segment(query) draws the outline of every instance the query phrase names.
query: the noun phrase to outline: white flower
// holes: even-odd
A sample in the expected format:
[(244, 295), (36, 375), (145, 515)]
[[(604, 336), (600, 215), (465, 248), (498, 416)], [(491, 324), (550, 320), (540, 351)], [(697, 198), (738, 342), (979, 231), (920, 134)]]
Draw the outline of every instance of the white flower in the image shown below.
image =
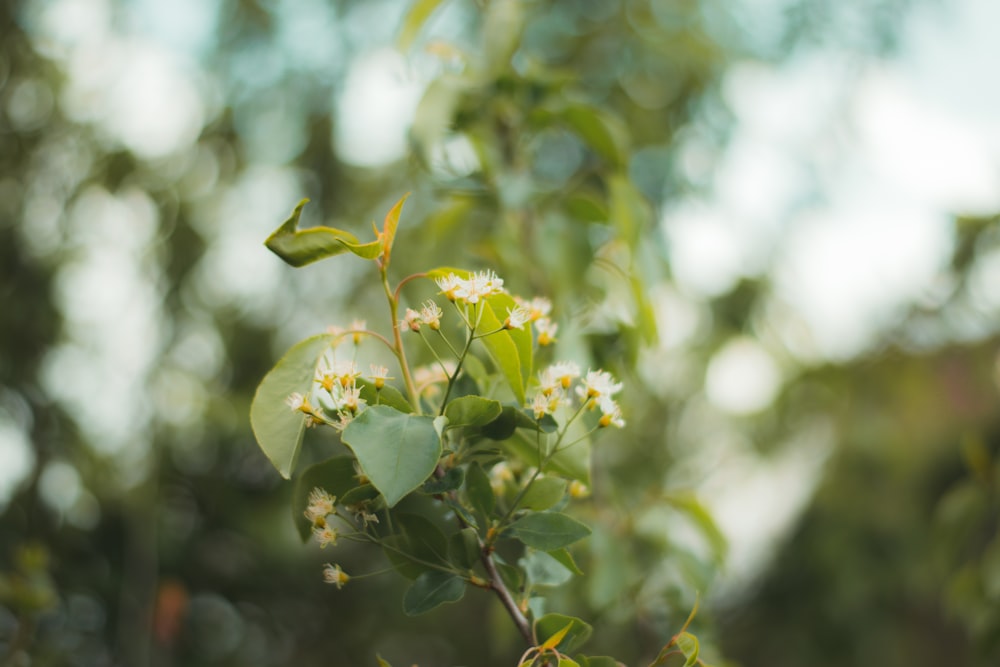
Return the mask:
[(423, 304), (419, 315), (420, 321), (428, 326), (433, 330), (437, 331), (440, 327), (440, 319), (443, 313), (439, 306), (433, 301), (429, 300)]
[(463, 281), (459, 277), (453, 273), (449, 273), (447, 276), (435, 279), (436, 284), (438, 285), (445, 297), (451, 301), (454, 301), (458, 298), (457, 293)]
[(564, 390), (569, 388), (572, 383), (573, 379), (580, 377), (580, 368), (575, 362), (568, 361), (554, 363), (546, 369), (543, 375), (552, 382), (556, 383)]
[(287, 397), (285, 401), (292, 411), (300, 411), (306, 414), (312, 414), (312, 409), (308, 402), (308, 399), (299, 392), (294, 392)]
[(323, 574), (325, 583), (336, 585), (338, 589), (341, 589), (351, 578), (341, 569), (339, 565), (335, 565), (327, 563), (324, 567)]
[(503, 281), (492, 271), (475, 272), (468, 280), (460, 280), (457, 288), (454, 292), (456, 298), (470, 304), (474, 304), (491, 295), (503, 292)]
[(353, 333), (353, 341), (355, 345), (359, 344), (360, 340), (366, 329), (366, 321), (361, 319), (355, 319), (349, 324), (348, 330)]
[(534, 322), (537, 333), (537, 341), (540, 346), (545, 346), (554, 343), (556, 339), (556, 333), (558, 329), (558, 325), (549, 319), (544, 317), (538, 319)]
[(308, 501), (308, 505), (304, 513), (307, 519), (312, 523), (316, 523), (318, 519), (325, 519), (326, 516), (335, 512), (335, 506), (336, 498), (324, 490), (318, 487), (314, 487), (309, 496)]
[(622, 384), (616, 382), (612, 375), (605, 371), (600, 370), (596, 371), (589, 371), (582, 381), (585, 387), (578, 387), (577, 392), (580, 397), (585, 400), (595, 398), (609, 397), (622, 390)]
[(404, 318), (401, 322), (403, 326), (407, 327), (412, 331), (416, 332), (420, 330), (421, 318), (420, 313), (408, 307), (405, 312)]
[(608, 397), (601, 397), (599, 400), (599, 406), (602, 412), (602, 415), (598, 422), (600, 427), (614, 426), (620, 428), (625, 427), (625, 422), (622, 417), (620, 408), (614, 400)]
[(534, 322), (544, 317), (548, 316), (552, 308), (552, 304), (550, 300), (544, 297), (536, 297), (528, 301), (516, 296), (515, 301), (529, 313), (529, 321)]
[(341, 404), (343, 408), (352, 414), (356, 414), (360, 408), (366, 401), (360, 397), (361, 388), (353, 384), (351, 386), (344, 388), (341, 400)]
[(514, 310), (508, 309), (508, 316), (504, 323), (504, 329), (515, 329), (522, 330), (524, 325), (529, 321), (530, 315), (528, 311), (520, 306), (515, 306)]
[(373, 382), (377, 390), (380, 389), (384, 386), (387, 379), (393, 379), (388, 377), (388, 368), (384, 366), (374, 364), (370, 364), (370, 378)]
[(331, 526), (325, 523), (321, 526), (314, 526), (313, 530), (313, 534), (316, 538), (321, 548), (325, 548), (328, 545), (336, 545), (337, 539), (339, 535), (337, 531)]

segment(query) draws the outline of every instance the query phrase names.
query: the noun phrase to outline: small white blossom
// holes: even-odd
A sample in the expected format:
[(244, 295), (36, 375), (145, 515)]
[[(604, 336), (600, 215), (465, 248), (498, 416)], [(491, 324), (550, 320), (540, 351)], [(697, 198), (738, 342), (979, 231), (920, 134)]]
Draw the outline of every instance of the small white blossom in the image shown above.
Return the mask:
[(589, 371), (582, 380), (584, 387), (578, 387), (577, 392), (580, 397), (585, 400), (595, 398), (610, 397), (622, 389), (622, 383), (617, 383), (611, 374), (602, 370), (596, 371)]
[(548, 318), (543, 318), (538, 319), (534, 322), (537, 334), (537, 341), (540, 346), (546, 346), (556, 342), (556, 333), (558, 329), (558, 325)]
[(294, 392), (287, 397), (285, 401), (292, 411), (300, 411), (307, 414), (311, 414), (312, 410), (307, 398), (298, 392)]
[(428, 326), (433, 330), (437, 331), (440, 327), (440, 319), (443, 313), (439, 306), (433, 301), (429, 300), (423, 304), (419, 315), (420, 321)]
[(361, 389), (354, 384), (344, 389), (341, 399), (341, 403), (344, 409), (352, 414), (356, 414), (359, 410), (366, 402), (360, 395)]
[(529, 313), (529, 321), (534, 322), (544, 317), (548, 316), (552, 308), (552, 304), (550, 300), (544, 297), (535, 297), (529, 301), (515, 296), (515, 301)]
[(325, 523), (321, 526), (314, 526), (313, 530), (313, 534), (317, 540), (321, 548), (324, 548), (328, 545), (335, 545), (339, 536), (338, 532), (331, 526)]
[(620, 428), (625, 427), (625, 422), (622, 417), (620, 408), (614, 400), (608, 397), (603, 397), (599, 399), (599, 406), (602, 412), (602, 415), (598, 422), (600, 427), (614, 426)]
[(563, 389), (569, 389), (572, 381), (580, 376), (580, 368), (575, 362), (568, 361), (554, 363), (545, 370), (545, 374), (549, 377)]
[(451, 301), (455, 301), (458, 298), (457, 293), (461, 285), (462, 281), (458, 276), (453, 273), (450, 273), (446, 276), (435, 280), (436, 283), (441, 290), (441, 294)]
[(385, 381), (392, 378), (388, 377), (388, 368), (384, 366), (374, 364), (370, 364), (370, 378), (377, 389), (381, 389), (385, 385)]
[(524, 325), (529, 321), (529, 312), (520, 306), (515, 306), (515, 309), (508, 309), (508, 316), (504, 323), (504, 329), (514, 329), (523, 330)]
[(402, 325), (408, 328), (412, 331), (416, 332), (420, 330), (421, 318), (420, 313), (410, 308), (407, 308), (403, 319), (401, 322)]
[(362, 319), (355, 319), (349, 324), (348, 330), (353, 333), (353, 341), (355, 345), (359, 344), (362, 336), (366, 328), (366, 321)]
[(341, 569), (339, 565), (335, 565), (327, 563), (324, 567), (323, 574), (325, 583), (336, 585), (338, 589), (341, 589), (351, 578)]
[(459, 281), (458, 287), (454, 293), (457, 299), (469, 304), (475, 304), (486, 297), (503, 292), (503, 281), (492, 271), (475, 272), (469, 279)]
[(335, 512), (335, 506), (336, 498), (324, 490), (318, 487), (314, 487), (309, 496), (307, 508), (304, 513), (307, 519), (312, 523), (316, 523), (318, 519), (325, 519), (326, 516)]

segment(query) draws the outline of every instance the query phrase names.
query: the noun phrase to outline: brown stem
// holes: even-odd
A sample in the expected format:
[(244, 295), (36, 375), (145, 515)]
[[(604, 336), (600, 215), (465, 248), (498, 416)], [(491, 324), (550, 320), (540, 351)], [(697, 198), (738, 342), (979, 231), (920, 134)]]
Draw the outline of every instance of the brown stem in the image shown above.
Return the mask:
[(534, 645), (535, 641), (530, 623), (517, 604), (501, 577), (492, 558), (490, 548), (484, 546), (481, 552), (481, 560), (489, 576), (491, 587), (501, 601), (521, 635), (529, 646)]

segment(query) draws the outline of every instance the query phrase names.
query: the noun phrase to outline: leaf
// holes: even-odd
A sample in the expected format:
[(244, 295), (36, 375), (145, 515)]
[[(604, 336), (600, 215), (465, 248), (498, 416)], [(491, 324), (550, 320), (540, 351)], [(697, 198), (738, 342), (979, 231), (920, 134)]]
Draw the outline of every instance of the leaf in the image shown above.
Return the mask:
[(566, 480), (555, 477), (538, 477), (524, 494), (520, 505), (527, 509), (539, 511), (549, 509), (563, 499), (567, 485)]
[(434, 570), (423, 573), (419, 576), (405, 593), (403, 601), (403, 610), (406, 615), (413, 616), (422, 614), (444, 603), (456, 602), (464, 596), (466, 584), (463, 579), (451, 573)]
[(380, 254), (382, 247), (378, 240), (363, 244), (351, 233), (331, 227), (321, 226), (301, 230), (297, 228), (302, 209), (309, 199), (302, 199), (289, 218), (267, 238), (264, 245), (291, 266), (300, 267), (325, 258), (349, 252), (367, 259), (373, 259)]
[(479, 559), (479, 543), (476, 531), (472, 528), (464, 528), (459, 531), (451, 535), (448, 541), (448, 551), (450, 561), (464, 568), (469, 569), (473, 568)]
[(558, 561), (546, 552), (529, 550), (527, 554), (519, 563), (524, 571), (527, 579), (532, 585), (549, 586), (559, 586), (572, 579), (572, 573)]
[[(531, 376), (533, 371), (533, 343), (530, 325), (526, 324), (523, 329), (510, 329), (506, 331), (517, 349), (520, 366), (520, 375), (523, 386)], [(508, 313), (518, 305), (511, 295), (503, 293), (490, 296), (486, 300), (501, 323), (506, 319)], [(518, 398), (521, 403), (525, 402), (523, 398)]]
[(296, 527), (303, 541), (307, 541), (311, 534), (312, 524), (303, 514), (309, 503), (309, 496), (314, 488), (320, 488), (334, 496), (340, 501), (347, 492), (359, 485), (354, 465), (354, 457), (345, 455), (334, 457), (306, 468), (296, 480), (293, 488), (291, 508)]
[(620, 120), (596, 108), (585, 105), (574, 105), (565, 109), (562, 114), (563, 121), (593, 150), (614, 167), (621, 167), (624, 163), (624, 156), (627, 151), (626, 131)]
[(561, 653), (570, 653), (587, 641), (592, 633), (593, 629), (590, 625), (578, 618), (556, 613), (549, 613), (535, 621), (535, 632), (536, 636), (547, 640), (562, 630), (567, 629), (555, 646)]
[(538, 512), (529, 514), (512, 523), (506, 531), (509, 536), (518, 539), (528, 546), (544, 551), (552, 551), (572, 544), (590, 535), (591, 531), (586, 525), (564, 514), (553, 512)]
[(717, 564), (721, 564), (725, 559), (728, 549), (727, 539), (719, 528), (710, 513), (698, 500), (692, 493), (674, 493), (666, 496), (665, 501), (673, 507), (686, 514), (696, 525), (711, 547), (713, 558)]
[(580, 667), (579, 663), (574, 660), (567, 657), (562, 657), (558, 659), (557, 667)]
[(571, 620), (567, 625), (544, 641), (544, 642), (537, 647), (543, 651), (554, 649), (570, 631), (573, 625)]
[(284, 478), (289, 479), (297, 458), (305, 428), (306, 418), (302, 413), (291, 410), (285, 402), (290, 394), (297, 392), (307, 395), (311, 388), (316, 367), (321, 354), (336, 337), (328, 334), (322, 334), (304, 340), (293, 346), (264, 377), (257, 389), (252, 402), (250, 413), (252, 429), (259, 445), (269, 460)]
[(409, 49), (420, 29), (437, 7), (441, 4), (442, 0), (416, 0), (412, 5), (404, 19), (397, 40), (398, 50), (405, 51)]
[[(504, 330), (484, 337), (480, 339), (487, 351), (513, 391), (515, 399), (521, 404), (525, 403), (524, 375), (523, 375), (520, 346), (516, 341), (521, 340), (527, 335), (530, 355), (530, 333)], [(502, 319), (495, 313), (493, 303), (500, 303), (495, 296), (480, 302), (482, 314), (478, 331), (495, 331), (501, 328), (506, 315), (504, 310)]]
[(384, 220), (383, 229), (381, 237), (383, 262), (384, 266), (388, 266), (402, 208), (405, 201), (408, 197), (410, 193), (407, 193), (396, 203), (386, 216)]
[(676, 641), (677, 645), (680, 649), (687, 659), (684, 664), (684, 667), (692, 667), (697, 663), (700, 650), (698, 639), (692, 634), (687, 632), (682, 632), (677, 636)]
[(502, 413), (503, 407), (499, 401), (487, 399), (477, 396), (466, 396), (450, 401), (445, 409), (444, 415), (448, 418), (450, 426), (483, 426), (495, 420)]
[(425, 572), (434, 571), (435, 565), (445, 565), (448, 561), (448, 540), (440, 528), (424, 516), (408, 513), (404, 513), (394, 516), (401, 532), (383, 539), (383, 550), (395, 570), (405, 577), (415, 579)]
[(433, 418), (426, 416), (407, 415), (387, 406), (373, 406), (363, 411), (343, 430), (342, 439), (355, 453), (363, 471), (375, 487), (385, 496), (387, 505), (392, 507), (431, 476), (436, 466), (442, 450), (441, 441), (433, 425)]
[(465, 474), (463, 468), (457, 467), (449, 469), (441, 478), (433, 477), (425, 482), (420, 489), (421, 493), (432, 495), (437, 495), (456, 490), (461, 487), (464, 481)]
[(478, 512), (488, 519), (495, 506), (495, 497), (489, 477), (479, 464), (474, 463), (469, 465), (466, 475), (465, 487), (466, 495), (470, 504)]
[(366, 404), (370, 406), (381, 405), (386, 405), (406, 414), (413, 414), (414, 410), (402, 393), (393, 386), (386, 384), (380, 390), (375, 388), (374, 384), (362, 378), (356, 378), (355, 382), (360, 391), (360, 397), (365, 400)]
[(377, 654), (376, 656), (378, 664), (378, 667), (391, 667), (391, 665), (379, 655)]
[[(606, 656), (588, 656), (586, 659), (586, 667), (622, 667), (622, 664), (613, 658)], [(583, 661), (583, 656), (577, 656), (577, 660), (582, 663)]]
[(547, 552), (548, 554), (575, 575), (581, 576), (585, 573), (578, 567), (569, 551), (564, 548), (557, 549)]

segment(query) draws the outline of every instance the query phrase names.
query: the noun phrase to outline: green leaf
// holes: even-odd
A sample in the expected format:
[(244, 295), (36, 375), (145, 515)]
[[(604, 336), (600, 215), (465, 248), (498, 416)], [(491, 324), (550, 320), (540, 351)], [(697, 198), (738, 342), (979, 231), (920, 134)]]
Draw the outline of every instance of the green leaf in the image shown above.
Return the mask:
[(448, 540), (448, 551), (450, 561), (464, 568), (469, 569), (473, 568), (479, 560), (479, 543), (476, 531), (472, 528), (464, 528), (459, 531), (451, 535)]
[[(533, 344), (530, 324), (526, 324), (523, 329), (510, 329), (506, 331), (517, 349), (520, 371), (521, 385), (525, 386), (533, 371)], [(506, 320), (509, 311), (513, 310), (518, 305), (511, 295), (503, 293), (490, 296), (487, 301), (501, 324)], [(524, 398), (518, 397), (521, 404), (525, 403)]]
[(687, 659), (684, 664), (684, 667), (692, 667), (697, 663), (700, 650), (699, 643), (696, 637), (690, 633), (686, 632), (682, 632), (676, 639), (677, 646), (678, 646)]
[[(524, 376), (520, 349), (523, 345), (525, 334), (528, 339), (528, 354), (530, 354), (530, 333), (516, 330), (502, 330), (480, 339), (484, 346), (511, 388), (519, 404), (525, 404)], [(506, 311), (500, 311), (502, 315), (496, 313), (494, 303), (503, 303), (495, 296), (480, 302), (479, 307), (483, 308), (478, 331), (491, 332), (501, 328), (507, 316)], [(530, 367), (530, 356), (527, 363)]]
[(718, 527), (710, 512), (703, 506), (692, 493), (674, 493), (665, 497), (666, 502), (678, 510), (687, 514), (699, 529), (711, 547), (713, 558), (717, 564), (721, 564), (725, 560), (728, 549), (728, 545), (726, 537)]
[(380, 493), (374, 486), (369, 483), (365, 483), (345, 493), (343, 497), (338, 499), (343, 506), (349, 506), (370, 501), (379, 497)]
[(465, 487), (466, 495), (471, 506), (486, 518), (490, 516), (495, 506), (495, 498), (489, 477), (479, 464), (474, 463), (469, 465), (466, 475)]
[(412, 616), (422, 614), (444, 603), (456, 602), (464, 596), (466, 584), (463, 579), (451, 573), (434, 570), (423, 573), (419, 576), (405, 593), (403, 601), (403, 609), (405, 614)]
[(432, 495), (437, 495), (456, 490), (461, 487), (464, 481), (465, 474), (462, 468), (457, 467), (449, 470), (441, 478), (431, 478), (422, 485), (420, 489), (421, 493)]
[(624, 156), (627, 151), (627, 132), (621, 121), (611, 115), (596, 108), (585, 105), (574, 105), (565, 109), (562, 114), (563, 121), (592, 149), (614, 167), (621, 167), (624, 163)]
[(536, 479), (523, 496), (521, 506), (527, 509), (539, 511), (549, 509), (563, 499), (567, 485), (566, 481), (560, 478), (543, 476)]
[(544, 551), (552, 551), (572, 544), (590, 535), (591, 531), (586, 525), (564, 514), (553, 512), (538, 512), (529, 514), (512, 523), (506, 531), (508, 536), (518, 539), (528, 546)]
[(580, 667), (579, 663), (574, 660), (567, 657), (562, 657), (558, 659), (557, 667)]
[(306, 418), (302, 413), (291, 410), (286, 403), (288, 396), (296, 392), (309, 395), (318, 361), (323, 352), (336, 337), (328, 334), (322, 334), (302, 341), (293, 346), (264, 377), (257, 389), (251, 406), (250, 415), (252, 429), (259, 445), (269, 460), (284, 478), (289, 479), (297, 458), (305, 428)]
[(562, 653), (570, 653), (588, 640), (593, 630), (590, 625), (578, 618), (556, 613), (549, 613), (535, 621), (535, 633), (538, 638), (543, 641), (553, 636), (568, 626), (570, 627), (555, 647)]
[(391, 665), (379, 655), (377, 654), (376, 656), (378, 664), (378, 667), (391, 667)]
[(482, 426), (490, 423), (499, 417), (504, 408), (499, 401), (487, 399), (477, 396), (465, 396), (450, 401), (446, 407), (444, 414), (449, 419), (449, 426)]
[(395, 570), (405, 577), (415, 579), (425, 572), (434, 571), (435, 566), (448, 563), (448, 540), (440, 528), (424, 516), (407, 513), (393, 515), (400, 532), (383, 539), (383, 550)]
[(374, 384), (361, 378), (356, 378), (355, 382), (360, 391), (360, 396), (369, 406), (382, 405), (388, 406), (406, 414), (412, 414), (414, 410), (402, 393), (393, 386), (386, 384), (380, 390), (376, 389)]
[(578, 663), (579, 662), (586, 665), (586, 667), (622, 667), (622, 664), (613, 658), (606, 656), (589, 656), (585, 658), (582, 656), (577, 656)]
[(403, 21), (397, 41), (399, 50), (404, 51), (409, 49), (420, 29), (437, 7), (441, 4), (442, 0), (418, 0), (412, 4), (409, 11)]
[(296, 480), (293, 489), (291, 506), (296, 527), (303, 541), (307, 541), (311, 534), (312, 524), (303, 514), (309, 503), (309, 496), (314, 488), (320, 488), (336, 497), (339, 503), (346, 493), (359, 485), (353, 457), (344, 455), (334, 457), (306, 468)]
[(363, 411), (343, 430), (342, 441), (353, 449), (363, 471), (375, 487), (385, 496), (387, 505), (392, 507), (431, 476), (436, 466), (443, 447), (433, 424), (433, 418), (426, 416), (407, 415), (387, 406), (373, 406)]
[(529, 550), (528, 554), (521, 560), (520, 564), (526, 575), (527, 580), (533, 585), (548, 586), (559, 586), (572, 579), (572, 573), (562, 564), (546, 552)]
[(608, 219), (608, 212), (603, 202), (595, 196), (583, 192), (569, 195), (564, 201), (563, 207), (570, 216), (576, 220), (587, 222), (594, 222), (605, 223)]
[(564, 548), (562, 548), (546, 552), (567, 569), (575, 575), (581, 576), (585, 573), (578, 567), (569, 551)]
[(265, 246), (291, 266), (300, 267), (325, 258), (349, 252), (367, 259), (373, 259), (380, 254), (382, 246), (378, 240), (363, 244), (351, 233), (331, 227), (322, 226), (301, 230), (297, 228), (302, 209), (309, 199), (302, 199), (289, 218), (265, 240)]
[(493, 440), (502, 441), (512, 437), (514, 434), (518, 425), (518, 418), (519, 410), (512, 406), (504, 406), (500, 416), (482, 428), (482, 434)]

